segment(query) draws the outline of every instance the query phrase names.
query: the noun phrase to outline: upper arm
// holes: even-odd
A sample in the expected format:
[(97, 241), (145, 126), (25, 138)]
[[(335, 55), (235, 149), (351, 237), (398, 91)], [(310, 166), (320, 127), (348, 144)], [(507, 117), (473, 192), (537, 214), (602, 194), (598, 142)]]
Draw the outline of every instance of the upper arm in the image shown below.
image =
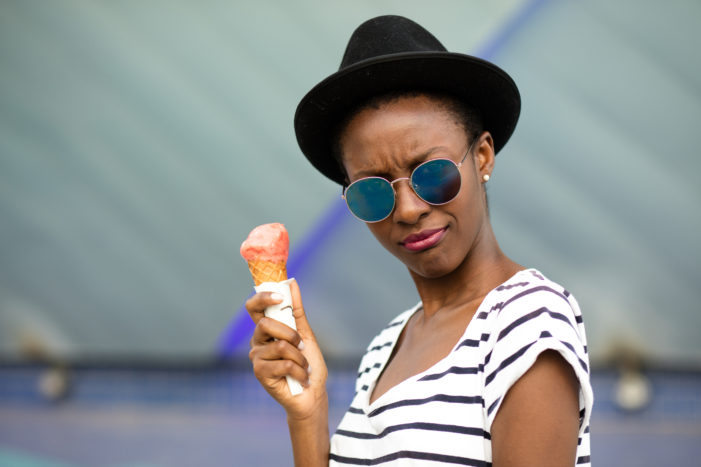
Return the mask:
[(575, 462), (579, 428), (579, 383), (572, 368), (557, 351), (548, 350), (540, 354), (529, 370), (510, 387), (496, 415), (491, 430), (493, 467), (529, 466), (573, 466)]
[(593, 402), (585, 333), (576, 301), (570, 296), (550, 287), (537, 286), (519, 292), (494, 315), (489, 346), (485, 347), (484, 368), (484, 408), (487, 429), (491, 436), (492, 457), (495, 467), (520, 465), (574, 465), (579, 456), (584, 460), (588, 458), (588, 426)]

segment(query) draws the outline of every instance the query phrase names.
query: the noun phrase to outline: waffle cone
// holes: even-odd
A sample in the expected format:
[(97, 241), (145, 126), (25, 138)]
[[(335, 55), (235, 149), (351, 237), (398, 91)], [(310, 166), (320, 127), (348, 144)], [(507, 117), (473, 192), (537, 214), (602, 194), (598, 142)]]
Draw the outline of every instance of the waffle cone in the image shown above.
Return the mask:
[(284, 262), (275, 262), (260, 260), (252, 260), (248, 262), (249, 269), (256, 286), (264, 282), (279, 282), (287, 280), (286, 263)]

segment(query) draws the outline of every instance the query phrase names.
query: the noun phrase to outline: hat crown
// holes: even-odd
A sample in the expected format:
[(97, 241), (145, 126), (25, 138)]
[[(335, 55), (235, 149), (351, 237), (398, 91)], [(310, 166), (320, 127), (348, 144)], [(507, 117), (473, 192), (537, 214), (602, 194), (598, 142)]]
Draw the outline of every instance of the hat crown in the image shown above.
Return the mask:
[(446, 51), (446, 49), (435, 36), (421, 26), (410, 19), (394, 15), (386, 15), (370, 19), (359, 26), (353, 33), (346, 48), (339, 70), (344, 69), (354, 64), (365, 60), (387, 55), (410, 52), (429, 52)]

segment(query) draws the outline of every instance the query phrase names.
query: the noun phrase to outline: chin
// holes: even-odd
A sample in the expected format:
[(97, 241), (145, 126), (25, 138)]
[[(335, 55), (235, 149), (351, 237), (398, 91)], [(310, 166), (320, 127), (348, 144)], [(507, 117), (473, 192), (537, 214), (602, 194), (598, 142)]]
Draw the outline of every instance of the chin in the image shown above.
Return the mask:
[(405, 266), (413, 273), (421, 277), (428, 279), (437, 279), (445, 276), (453, 272), (458, 266), (448, 264), (444, 261), (434, 260), (432, 261), (425, 261), (417, 262), (419, 261), (404, 262)]

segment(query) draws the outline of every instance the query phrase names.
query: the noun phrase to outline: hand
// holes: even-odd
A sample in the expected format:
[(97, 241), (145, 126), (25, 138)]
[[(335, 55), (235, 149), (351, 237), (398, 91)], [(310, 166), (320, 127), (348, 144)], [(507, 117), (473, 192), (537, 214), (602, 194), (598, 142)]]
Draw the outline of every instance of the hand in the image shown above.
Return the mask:
[[(291, 418), (301, 420), (314, 415), (328, 404), (325, 385), (327, 377), (327, 369), (315, 337), (305, 315), (298, 284), (294, 280), (290, 282), (293, 310), (297, 331), (279, 322), (264, 316), (264, 312), (267, 307), (281, 302), (274, 298), (274, 294), (267, 292), (257, 293), (246, 302), (246, 307), (256, 326), (250, 343), (251, 347), (249, 355), (256, 377), (269, 394), (283, 406)], [(295, 397), (290, 394), (285, 377), (289, 375), (303, 384), (304, 391)]]

